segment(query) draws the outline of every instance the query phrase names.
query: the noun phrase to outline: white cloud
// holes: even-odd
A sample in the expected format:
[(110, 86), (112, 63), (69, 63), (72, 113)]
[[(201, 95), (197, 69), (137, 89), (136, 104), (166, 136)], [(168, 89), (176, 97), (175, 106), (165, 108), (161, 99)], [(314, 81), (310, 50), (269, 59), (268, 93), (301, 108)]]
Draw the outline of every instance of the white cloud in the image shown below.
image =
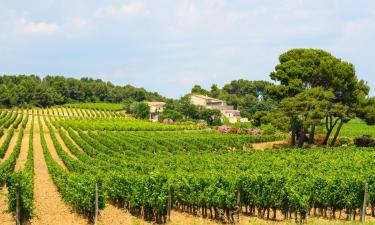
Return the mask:
[(136, 2), (132, 2), (126, 3), (124, 4), (119, 7), (113, 6), (115, 5), (110, 5), (99, 9), (97, 13), (100, 16), (108, 17), (121, 18), (132, 17), (146, 14), (147, 12), (142, 2), (134, 1)]
[(60, 29), (60, 25), (52, 23), (40, 22), (33, 22), (29, 21), (25, 18), (20, 18), (17, 22), (17, 28), (16, 28), (19, 33), (30, 35), (36, 34), (37, 35), (49, 35), (57, 33)]

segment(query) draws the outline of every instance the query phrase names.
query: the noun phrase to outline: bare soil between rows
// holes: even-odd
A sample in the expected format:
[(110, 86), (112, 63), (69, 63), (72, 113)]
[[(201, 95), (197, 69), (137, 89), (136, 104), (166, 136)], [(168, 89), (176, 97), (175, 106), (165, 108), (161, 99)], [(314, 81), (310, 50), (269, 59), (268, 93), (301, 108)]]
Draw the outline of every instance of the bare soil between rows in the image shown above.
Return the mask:
[[(72, 211), (72, 209), (65, 204), (62, 199), (56, 187), (53, 182), (48, 170), (44, 157), (41, 144), (40, 137), (40, 133), (36, 132), (33, 139), (34, 147), (34, 165), (35, 175), (34, 180), (35, 184), (34, 189), (34, 195), (35, 215), (30, 224), (35, 225), (87, 225), (88, 221), (80, 215)], [(52, 146), (48, 145), (49, 149)]]

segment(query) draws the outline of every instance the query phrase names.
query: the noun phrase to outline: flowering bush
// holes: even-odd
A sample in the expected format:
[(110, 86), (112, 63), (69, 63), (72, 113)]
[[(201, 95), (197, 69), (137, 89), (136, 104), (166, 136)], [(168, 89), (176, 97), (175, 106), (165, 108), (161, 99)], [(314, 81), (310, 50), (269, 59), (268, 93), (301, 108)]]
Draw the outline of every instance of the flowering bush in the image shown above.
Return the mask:
[(166, 124), (171, 124), (175, 121), (171, 120), (173, 119), (167, 118), (163, 120), (163, 123)]
[(256, 128), (251, 128), (246, 131), (247, 134), (256, 135), (263, 135), (264, 133), (264, 131)]
[(221, 133), (228, 133), (230, 129), (228, 126), (223, 125), (218, 127), (218, 131)]

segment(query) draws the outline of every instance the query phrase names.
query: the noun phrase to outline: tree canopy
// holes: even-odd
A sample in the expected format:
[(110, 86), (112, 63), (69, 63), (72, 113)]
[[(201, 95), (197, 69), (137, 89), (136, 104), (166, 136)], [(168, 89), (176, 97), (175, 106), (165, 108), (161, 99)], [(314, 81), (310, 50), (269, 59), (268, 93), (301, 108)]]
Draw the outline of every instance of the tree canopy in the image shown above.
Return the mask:
[(5, 107), (22, 106), (39, 106), (43, 107), (68, 103), (81, 102), (99, 102), (120, 103), (127, 99), (131, 99), (135, 101), (161, 101), (165, 99), (157, 93), (149, 92), (142, 88), (137, 88), (130, 85), (122, 86), (117, 86), (109, 82), (106, 82), (99, 79), (85, 78), (78, 79), (72, 78), (66, 78), (62, 76), (46, 76), (43, 79), (35, 75), (28, 76), (24, 75), (12, 76), (8, 75), (0, 76), (0, 105)]
[(268, 95), (276, 101), (281, 101), (285, 114), (290, 116), (292, 136), (292, 143), (296, 145), (296, 138), (298, 138), (298, 145), (303, 147), (303, 140), (305, 135), (309, 130), (310, 136), (310, 142), (313, 140), (315, 132), (315, 126), (319, 125), (323, 119), (325, 119), (326, 129), (326, 136), (324, 144), (327, 144), (334, 129), (337, 126), (336, 132), (330, 144), (334, 145), (343, 124), (355, 116), (359, 115), (358, 110), (363, 104), (369, 92), (369, 88), (365, 82), (357, 79), (354, 66), (351, 64), (333, 56), (329, 53), (325, 51), (317, 49), (293, 49), (279, 56), (279, 64), (275, 66), (275, 71), (270, 74), (271, 79), (278, 82), (278, 85), (269, 86), (267, 90)]
[(256, 112), (261, 111), (270, 111), (274, 103), (274, 102), (268, 95), (266, 91), (268, 87), (274, 85), (267, 81), (253, 81), (242, 79), (239, 80), (234, 80), (229, 83), (224, 85), (221, 89), (215, 84), (212, 85), (210, 91), (206, 90), (200, 86), (196, 85), (192, 88), (191, 93), (198, 94), (206, 95), (215, 98), (221, 99), (226, 101), (228, 105), (233, 105), (235, 109), (241, 110), (241, 116), (244, 117), (251, 118)]

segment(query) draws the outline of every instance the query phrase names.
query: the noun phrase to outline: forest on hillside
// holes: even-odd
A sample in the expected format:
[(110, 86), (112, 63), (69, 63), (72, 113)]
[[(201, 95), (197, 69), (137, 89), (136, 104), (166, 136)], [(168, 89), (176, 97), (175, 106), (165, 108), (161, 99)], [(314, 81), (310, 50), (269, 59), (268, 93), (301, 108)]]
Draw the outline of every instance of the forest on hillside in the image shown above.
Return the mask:
[(136, 101), (142, 101), (146, 100), (151, 101), (158, 101), (166, 99), (157, 93), (147, 91), (143, 88), (139, 88), (129, 85), (121, 86), (115, 85), (109, 82), (102, 81), (101, 79), (85, 78), (78, 79), (74, 78), (68, 78), (61, 76), (47, 76), (43, 78), (35, 75), (4, 75), (0, 77), (0, 105), (4, 107), (15, 107), (32, 106), (45, 107), (55, 105), (60, 105), (68, 103), (81, 102), (99, 102), (120, 103), (125, 99), (133, 99)]

